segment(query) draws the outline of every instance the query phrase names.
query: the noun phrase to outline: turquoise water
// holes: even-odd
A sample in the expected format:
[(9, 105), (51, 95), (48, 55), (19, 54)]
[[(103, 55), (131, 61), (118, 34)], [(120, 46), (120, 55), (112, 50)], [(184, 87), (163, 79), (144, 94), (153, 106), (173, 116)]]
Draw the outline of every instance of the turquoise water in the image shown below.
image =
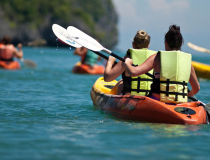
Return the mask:
[[(35, 69), (26, 68), (23, 64), (21, 70), (14, 71), (0, 70), (1, 85), (0, 96), (0, 159), (48, 159), (52, 160), (57, 159), (61, 160), (70, 159), (74, 160), (83, 159), (159, 159), (207, 159), (210, 152), (210, 125), (176, 125), (128, 122), (116, 119), (103, 113), (102, 111), (94, 109), (90, 95), (90, 90), (98, 75), (81, 75), (71, 73), (71, 69), (78, 60), (79, 62), (79, 57), (73, 55), (73, 51), (68, 48), (55, 48), (24, 48), (25, 59), (30, 59), (36, 62), (38, 67)], [(210, 102), (209, 94), (210, 82), (209, 80), (200, 79), (201, 90), (196, 96), (205, 103)], [(210, 64), (210, 54), (193, 52), (193, 60)], [(119, 55), (123, 56), (123, 54), (117, 53)]]

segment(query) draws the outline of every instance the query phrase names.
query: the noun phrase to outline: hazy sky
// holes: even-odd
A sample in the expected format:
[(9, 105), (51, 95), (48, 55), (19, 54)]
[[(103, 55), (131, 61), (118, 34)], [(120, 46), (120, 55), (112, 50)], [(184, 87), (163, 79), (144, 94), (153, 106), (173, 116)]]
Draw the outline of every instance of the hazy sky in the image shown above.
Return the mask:
[(180, 26), (181, 30), (184, 40), (184, 44), (182, 48), (183, 51), (189, 52), (193, 51), (187, 46), (187, 42), (190, 42), (205, 48), (210, 49), (210, 0), (113, 0), (115, 7), (119, 17), (118, 23), (119, 39), (118, 43), (117, 48), (125, 52), (127, 49), (132, 47), (131, 43), (133, 38), (138, 30), (145, 30), (151, 37), (150, 49), (155, 50), (164, 50), (164, 36), (168, 29), (170, 25), (175, 24)]

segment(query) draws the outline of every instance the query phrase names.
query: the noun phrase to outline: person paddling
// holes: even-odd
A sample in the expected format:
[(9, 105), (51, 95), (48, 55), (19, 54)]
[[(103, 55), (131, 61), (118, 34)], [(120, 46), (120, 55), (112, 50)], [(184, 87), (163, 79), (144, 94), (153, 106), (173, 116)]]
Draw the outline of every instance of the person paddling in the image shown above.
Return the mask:
[(22, 44), (20, 43), (17, 45), (18, 49), (18, 50), (15, 48), (13, 44), (11, 44), (11, 38), (9, 36), (5, 36), (1, 39), (0, 52), (0, 60), (3, 61), (14, 61), (14, 57), (19, 58), (19, 59), (23, 57)]
[[(200, 90), (200, 86), (196, 76), (195, 71), (191, 63), (191, 54), (186, 53), (180, 51), (181, 47), (183, 43), (183, 39), (182, 35), (180, 31), (180, 27), (175, 25), (171, 25), (168, 31), (165, 35), (165, 51), (160, 51), (156, 54), (150, 56), (145, 62), (140, 65), (136, 67), (132, 67), (133, 60), (129, 58), (126, 58), (125, 63), (125, 68), (129, 75), (134, 76), (138, 76), (147, 72), (154, 68), (154, 77), (155, 77), (151, 86), (151, 95), (150, 93), (151, 98), (162, 101), (166, 103), (182, 103), (187, 102), (187, 98), (195, 95)], [(188, 81), (193, 89), (188, 93), (188, 86), (187, 88)]]
[(81, 56), (81, 63), (84, 64), (91, 66), (97, 65), (96, 64), (98, 60), (99, 62), (101, 58), (97, 55), (91, 51), (84, 47), (80, 47), (82, 48), (75, 48), (74, 53), (76, 55)]
[(20, 42), (17, 46), (19, 48), (17, 49), (15, 48), (13, 44), (10, 44), (11, 40), (12, 39), (8, 36), (5, 36), (1, 39), (0, 44), (0, 67), (6, 69), (20, 69), (21, 67), (19, 62), (14, 60), (14, 57), (19, 58), (21, 60), (23, 56), (22, 45)]
[[(129, 94), (147, 95), (150, 91), (150, 87), (152, 80), (151, 78), (146, 75), (145, 74), (138, 77), (131, 77), (127, 72), (125, 69), (124, 62), (120, 61), (113, 67), (114, 61), (115, 63), (115, 58), (111, 56), (110, 55), (105, 69), (104, 75), (104, 79), (107, 83), (115, 79), (121, 75), (122, 75), (122, 78), (111, 91), (110, 94), (116, 94), (131, 95)], [(123, 58), (132, 58), (134, 62), (134, 64), (138, 65), (142, 63), (151, 55), (156, 53), (156, 51), (148, 50), (150, 43), (150, 36), (143, 30), (139, 30), (136, 34), (134, 38), (132, 43), (133, 49), (128, 49), (128, 50), (125, 57)]]

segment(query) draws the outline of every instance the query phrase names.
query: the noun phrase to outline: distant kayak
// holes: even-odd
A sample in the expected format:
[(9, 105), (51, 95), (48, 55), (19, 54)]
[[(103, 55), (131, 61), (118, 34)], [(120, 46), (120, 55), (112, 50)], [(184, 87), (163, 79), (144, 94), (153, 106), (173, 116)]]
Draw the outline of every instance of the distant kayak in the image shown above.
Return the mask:
[(73, 68), (72, 72), (74, 73), (85, 74), (104, 74), (104, 70), (106, 68), (102, 65), (98, 65), (90, 66), (85, 64), (81, 64), (81, 62), (77, 62)]
[(17, 61), (0, 61), (0, 67), (4, 69), (13, 70), (20, 69), (21, 67), (20, 68), (20, 63)]
[(106, 82), (104, 81), (103, 77), (99, 77), (96, 81), (92, 88), (90, 93), (92, 101), (94, 106), (102, 110), (106, 113), (110, 114), (117, 118), (128, 120), (134, 120), (144, 122), (159, 123), (182, 124), (192, 124), (196, 125), (201, 124), (206, 124), (208, 121), (207, 114), (204, 108), (202, 103), (198, 101), (194, 102), (190, 102), (178, 104), (167, 104), (163, 102), (158, 101), (145, 96), (139, 96), (119, 95), (115, 95), (116, 91), (110, 92), (113, 87), (118, 81)]
[(193, 61), (191, 63), (195, 70), (197, 77), (208, 79), (210, 79), (210, 65), (205, 64)]

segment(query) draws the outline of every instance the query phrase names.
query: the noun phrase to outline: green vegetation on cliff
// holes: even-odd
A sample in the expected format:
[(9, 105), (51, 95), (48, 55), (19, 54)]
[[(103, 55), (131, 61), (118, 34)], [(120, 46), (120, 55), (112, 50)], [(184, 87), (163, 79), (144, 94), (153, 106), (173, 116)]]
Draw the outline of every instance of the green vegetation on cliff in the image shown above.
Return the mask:
[[(37, 38), (43, 38), (47, 40), (49, 46), (55, 44), (49, 39), (53, 36), (49, 33), (52, 32), (51, 27), (54, 22), (64, 27), (71, 25), (73, 25), (78, 28), (100, 40), (108, 47), (113, 47), (117, 42), (117, 29), (116, 25), (117, 21), (117, 15), (115, 11), (111, 0), (28, 0), (30, 1), (22, 0), (1, 0), (0, 10), (4, 13), (0, 15), (0, 18), (3, 18), (6, 24), (0, 24), (0, 25), (0, 29), (6, 27), (1, 27), (3, 25), (7, 25), (9, 29), (13, 32), (13, 39), (21, 40), (23, 41), (24, 39), (20, 37), (18, 38), (14, 32), (21, 31), (25, 38), (25, 39), (30, 40)], [(27, 33), (31, 31), (34, 32), (34, 35), (38, 34), (38, 36), (33, 36), (31, 35), (27, 37)], [(111, 37), (114, 40), (110, 40)], [(1, 31), (0, 34), (1, 37)]]

